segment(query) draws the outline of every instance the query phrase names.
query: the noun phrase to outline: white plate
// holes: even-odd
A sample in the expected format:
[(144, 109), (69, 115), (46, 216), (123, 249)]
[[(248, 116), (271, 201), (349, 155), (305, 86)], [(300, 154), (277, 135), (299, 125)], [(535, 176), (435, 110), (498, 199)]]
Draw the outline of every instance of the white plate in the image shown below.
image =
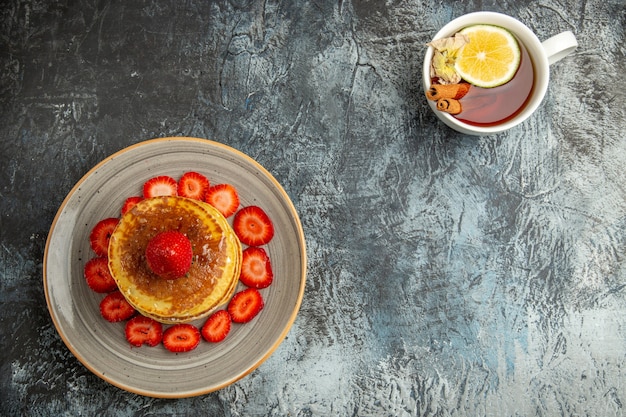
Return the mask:
[[(245, 154), (219, 143), (195, 138), (166, 138), (147, 141), (129, 147), (107, 158), (87, 173), (68, 194), (55, 217), (47, 239), (43, 264), (44, 288), (49, 311), (59, 334), (72, 353), (92, 372), (117, 387), (146, 396), (174, 398), (188, 397), (208, 393), (229, 385), (256, 369), (281, 343), (295, 319), (303, 297), (306, 275), (306, 255), (304, 233), (297, 213), (287, 194), (269, 172)], [(204, 341), (192, 352), (173, 354), (161, 346), (134, 348), (124, 338), (124, 323), (108, 323), (99, 314), (99, 303), (104, 296), (89, 289), (83, 275), (84, 264), (94, 256), (89, 245), (89, 232), (98, 221), (107, 217), (117, 217), (124, 200), (130, 195), (141, 195), (142, 184), (155, 175), (169, 175), (177, 179), (186, 171), (197, 171), (206, 175), (213, 184), (230, 183), (237, 188), (242, 206), (257, 205), (263, 208), (275, 224), (275, 237), (265, 248), (272, 262), (274, 280), (271, 286), (261, 291), (266, 306), (254, 320), (244, 325), (235, 324), (224, 342), (211, 344)]]

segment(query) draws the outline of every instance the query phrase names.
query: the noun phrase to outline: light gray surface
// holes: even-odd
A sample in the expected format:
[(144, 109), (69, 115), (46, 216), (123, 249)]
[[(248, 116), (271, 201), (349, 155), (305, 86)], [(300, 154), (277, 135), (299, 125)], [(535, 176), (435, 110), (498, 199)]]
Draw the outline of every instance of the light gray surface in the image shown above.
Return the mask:
[[(219, 1), (57, 2), (13, 0), (0, 7), (0, 344), (1, 358), (0, 407), (1, 415), (275, 415), (443, 416), (564, 415), (617, 416), (625, 413), (626, 303), (625, 237), (626, 87), (625, 6), (623, 0), (597, 2), (568, 0), (483, 2), (432, 1)], [(46, 309), (42, 283), (42, 252), (51, 221), (66, 193), (92, 166), (117, 150), (148, 138), (179, 135), (212, 138), (254, 157), (279, 180), (299, 211), (307, 239), (309, 273), (303, 306), (289, 335), (267, 362), (240, 382), (213, 394), (182, 400), (162, 400), (127, 394), (92, 375), (71, 354), (56, 333)], [(527, 24), (542, 39), (570, 29), (580, 41), (576, 53), (552, 67), (552, 81), (543, 105), (531, 120), (508, 133), (479, 139), (460, 135), (441, 125), (426, 105), (420, 81), (424, 44), (451, 18), (479, 9), (506, 12)]]

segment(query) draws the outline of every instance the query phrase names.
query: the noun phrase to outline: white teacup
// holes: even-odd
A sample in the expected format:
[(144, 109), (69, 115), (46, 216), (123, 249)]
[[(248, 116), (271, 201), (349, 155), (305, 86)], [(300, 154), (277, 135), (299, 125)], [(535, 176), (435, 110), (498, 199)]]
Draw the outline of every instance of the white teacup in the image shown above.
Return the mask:
[[(476, 24), (489, 24), (499, 26), (507, 29), (515, 35), (524, 45), (533, 63), (534, 69), (534, 85), (531, 96), (523, 109), (515, 117), (499, 124), (491, 126), (477, 126), (463, 122), (448, 113), (437, 110), (435, 101), (427, 100), (430, 106), (438, 117), (448, 126), (462, 133), (473, 135), (486, 135), (493, 134), (507, 130), (525, 121), (538, 107), (542, 101), (547, 90), (550, 75), (549, 66), (573, 52), (577, 46), (576, 38), (569, 30), (554, 36), (543, 42), (524, 24), (512, 17), (503, 14), (492, 12), (474, 12), (455, 19), (448, 23), (435, 35), (434, 40), (452, 36), (465, 27)], [(423, 80), (424, 92), (429, 90), (431, 83), (431, 77), (430, 70), (434, 49), (430, 46), (426, 52), (423, 67)]]

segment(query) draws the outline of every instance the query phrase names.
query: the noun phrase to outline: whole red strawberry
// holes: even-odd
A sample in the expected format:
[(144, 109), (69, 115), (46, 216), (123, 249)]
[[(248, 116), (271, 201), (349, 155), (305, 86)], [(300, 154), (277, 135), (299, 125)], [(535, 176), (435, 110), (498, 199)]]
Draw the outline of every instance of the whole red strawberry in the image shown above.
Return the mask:
[(177, 231), (166, 231), (158, 234), (150, 240), (146, 248), (146, 259), (149, 269), (160, 277), (166, 279), (176, 279), (182, 277), (187, 274), (191, 265), (193, 256), (191, 243), (185, 235)]

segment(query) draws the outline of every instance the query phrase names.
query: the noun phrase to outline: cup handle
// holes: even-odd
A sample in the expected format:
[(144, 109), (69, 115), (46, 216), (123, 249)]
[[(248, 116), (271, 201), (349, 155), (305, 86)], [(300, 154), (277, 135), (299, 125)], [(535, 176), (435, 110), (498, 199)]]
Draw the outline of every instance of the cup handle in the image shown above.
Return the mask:
[(573, 52), (578, 45), (577, 41), (574, 35), (571, 31), (565, 31), (554, 36), (542, 42), (542, 44), (550, 65), (560, 60)]

